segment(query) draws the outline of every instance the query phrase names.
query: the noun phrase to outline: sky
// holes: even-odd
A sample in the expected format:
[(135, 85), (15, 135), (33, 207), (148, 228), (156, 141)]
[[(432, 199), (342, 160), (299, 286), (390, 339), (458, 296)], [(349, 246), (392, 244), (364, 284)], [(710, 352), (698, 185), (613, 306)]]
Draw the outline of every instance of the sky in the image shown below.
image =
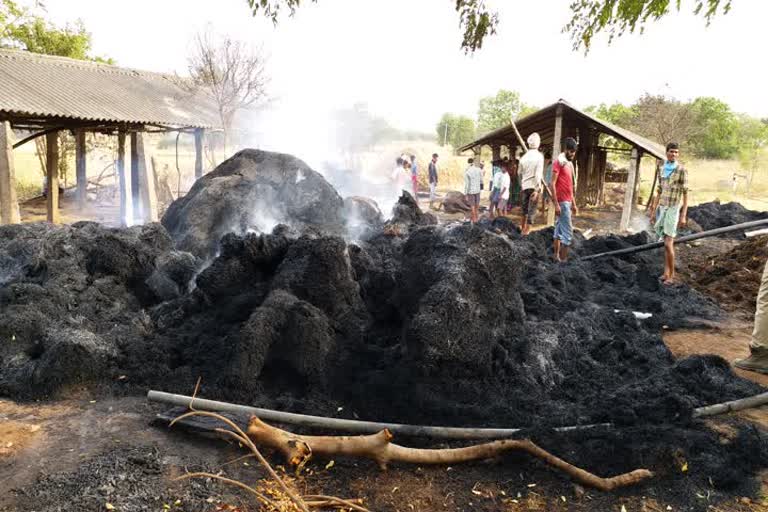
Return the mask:
[(481, 50), (468, 56), (460, 49), (461, 34), (453, 0), (318, 0), (318, 4), (304, 4), (293, 18), (284, 17), (276, 28), (268, 20), (252, 17), (245, 0), (47, 0), (47, 17), (59, 25), (81, 19), (93, 37), (93, 54), (112, 57), (121, 66), (164, 72), (186, 73), (186, 60), (195, 32), (208, 28), (251, 43), (266, 54), (271, 78), (269, 90), (273, 105), (296, 112), (319, 112), (363, 102), (400, 129), (432, 132), (441, 115), (448, 111), (475, 117), (478, 100), (503, 88), (518, 91), (525, 103), (545, 107), (562, 97), (578, 107), (617, 101), (629, 104), (645, 92), (669, 95), (685, 100), (701, 96), (714, 96), (728, 102), (735, 111), (768, 118), (768, 103), (764, 98), (764, 20), (768, 18), (768, 1), (736, 0), (729, 14), (715, 18), (710, 26), (690, 13), (694, 1), (683, 0), (683, 10), (648, 26), (644, 34), (627, 35), (608, 45), (606, 38), (596, 38), (589, 54), (573, 51), (569, 36), (560, 32), (568, 20), (570, 0), (488, 1), (501, 14), (497, 35), (488, 38)]

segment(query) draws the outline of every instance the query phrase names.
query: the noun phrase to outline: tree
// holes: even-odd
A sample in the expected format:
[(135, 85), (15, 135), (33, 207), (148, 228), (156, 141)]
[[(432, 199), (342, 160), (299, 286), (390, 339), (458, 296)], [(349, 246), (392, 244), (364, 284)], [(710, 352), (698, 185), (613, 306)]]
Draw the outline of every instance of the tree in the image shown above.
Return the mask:
[[(115, 63), (111, 59), (91, 55), (92, 39), (81, 20), (77, 20), (73, 26), (67, 25), (59, 27), (49, 22), (39, 14), (42, 6), (37, 2), (33, 8), (21, 6), (13, 0), (0, 0), (0, 48), (12, 48), (36, 53), (111, 64)], [(59, 144), (63, 157), (59, 159), (59, 176), (66, 185), (69, 167), (68, 156), (75, 151), (74, 139), (67, 131), (59, 131)], [(42, 173), (46, 174), (46, 162), (44, 156), (46, 152), (45, 137), (37, 137), (35, 142)]]
[(0, 0), (0, 47), (25, 50), (30, 52), (112, 64), (112, 59), (90, 55), (92, 44), (91, 36), (81, 20), (76, 20), (73, 26), (58, 27), (32, 11), (28, 8), (21, 7), (12, 0)]
[(509, 124), (511, 119), (516, 119), (537, 110), (525, 104), (520, 100), (519, 92), (501, 89), (495, 96), (480, 98), (478, 110), (477, 128), (480, 133), (486, 133)]
[(455, 149), (460, 147), (474, 140), (476, 133), (475, 123), (471, 118), (464, 116), (459, 116), (449, 113), (445, 113), (442, 117), (436, 128), (437, 139), (438, 143), (442, 146), (449, 144)]
[(697, 155), (707, 158), (730, 158), (736, 155), (739, 149), (739, 144), (737, 139), (739, 127), (739, 121), (737, 117), (731, 110), (729, 105), (713, 97), (700, 97), (693, 101), (691, 106), (693, 113), (693, 126), (690, 141), (691, 147)]
[[(607, 32), (609, 45), (614, 38), (619, 37), (628, 32), (633, 33), (637, 30), (642, 33), (647, 21), (656, 21), (669, 14), (673, 6), (678, 12), (681, 7), (682, 0), (573, 0), (570, 6), (573, 15), (571, 21), (563, 28), (563, 32), (570, 33), (575, 51), (583, 47), (585, 51), (589, 50), (593, 37), (600, 32)], [(730, 11), (732, 0), (692, 0), (694, 15), (704, 15), (707, 25), (719, 13), (725, 14)]]
[[(573, 0), (570, 6), (572, 13), (571, 21), (563, 28), (563, 32), (570, 33), (576, 50), (583, 46), (585, 50), (589, 49), (593, 36), (602, 31), (609, 32), (609, 42), (628, 31), (632, 33), (638, 28), (641, 32), (649, 19), (656, 21), (670, 12), (670, 0)], [(483, 0), (451, 0), (460, 18), (460, 28), (464, 31), (461, 46), (465, 52), (470, 53), (480, 49), (486, 37), (495, 34), (499, 23), (498, 13), (488, 9)], [(292, 15), (301, 4), (301, 0), (246, 0), (254, 15), (261, 14), (272, 20), (276, 24), (284, 7)], [(703, 14), (708, 24), (720, 11), (724, 14), (730, 10), (732, 0), (693, 0), (695, 15)], [(681, 0), (675, 0), (676, 9), (680, 9)]]
[(209, 31), (196, 35), (192, 52), (188, 58), (188, 67), (195, 91), (203, 92), (215, 103), (223, 129), (223, 144), (225, 152), (230, 138), (235, 116), (238, 112), (266, 99), (266, 90), (268, 79), (265, 67), (265, 60), (260, 52), (250, 47), (247, 43), (231, 39), (227, 36), (217, 38)]
[(669, 98), (662, 95), (651, 95), (647, 93), (641, 96), (632, 108), (637, 113), (628, 128), (662, 144), (674, 141), (681, 143), (688, 141), (694, 127), (694, 115), (691, 104), (681, 102), (673, 98)]
[(749, 116), (743, 115), (738, 118), (739, 159), (742, 167), (745, 171), (749, 172), (748, 185), (751, 188), (756, 172), (760, 169), (768, 168), (768, 119), (759, 120)]
[(603, 103), (599, 105), (586, 107), (585, 111), (600, 119), (619, 126), (627, 128), (631, 126), (637, 116), (636, 109), (632, 106), (627, 106), (621, 103), (617, 102), (610, 105)]

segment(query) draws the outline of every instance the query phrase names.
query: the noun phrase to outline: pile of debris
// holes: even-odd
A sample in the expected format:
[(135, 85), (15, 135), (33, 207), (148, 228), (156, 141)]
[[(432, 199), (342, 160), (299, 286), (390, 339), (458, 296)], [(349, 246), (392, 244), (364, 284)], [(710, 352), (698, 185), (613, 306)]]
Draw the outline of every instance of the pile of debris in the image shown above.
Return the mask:
[[(722, 204), (718, 200), (710, 202), (704, 203), (688, 208), (688, 218), (693, 220), (700, 225), (703, 230), (709, 230), (752, 221), (762, 220), (768, 218), (768, 212), (760, 212), (747, 209), (739, 203), (735, 202), (731, 202)], [(726, 238), (744, 239), (743, 232), (737, 231), (719, 236)]]
[(730, 310), (754, 312), (755, 304), (762, 276), (768, 257), (768, 236), (763, 235), (746, 240), (727, 252), (690, 265), (688, 281), (693, 287), (714, 298), (723, 306)]
[[(572, 459), (593, 468), (599, 457), (610, 453), (609, 473), (638, 467), (669, 468), (670, 450), (683, 449), (698, 483), (713, 479), (719, 487), (746, 485), (746, 476), (768, 464), (764, 438), (748, 428), (731, 441), (734, 452), (752, 454), (737, 464), (722, 455), (724, 448), (691, 417), (695, 407), (757, 394), (761, 388), (734, 375), (725, 360), (712, 356), (675, 360), (660, 337), (661, 326), (680, 327), (720, 318), (722, 310), (708, 298), (687, 286), (660, 287), (658, 255), (648, 253), (561, 265), (551, 262), (551, 228), (521, 239), (515, 226), (501, 221), (485, 226), (439, 225), (406, 194), (397, 205), (392, 220), (382, 225), (371, 209), (372, 225), (350, 244), (342, 236), (344, 203), (330, 186), (292, 157), (248, 150), (227, 161), (170, 208), (161, 224), (111, 230), (88, 222), (71, 226), (21, 225), (0, 227), (0, 394), (20, 398), (56, 397), (81, 384), (130, 394), (153, 387), (186, 394), (200, 375), (204, 396), (301, 412), (354, 416), (364, 419), (464, 426), (516, 426), (546, 433), (550, 427), (607, 422), (627, 427), (574, 440)], [(589, 254), (648, 242), (645, 233), (626, 237), (576, 238), (575, 254)], [(285, 223), (262, 231), (247, 217), (252, 200)], [(303, 187), (311, 185), (313, 201), (330, 201), (331, 206), (287, 199), (310, 193)]]

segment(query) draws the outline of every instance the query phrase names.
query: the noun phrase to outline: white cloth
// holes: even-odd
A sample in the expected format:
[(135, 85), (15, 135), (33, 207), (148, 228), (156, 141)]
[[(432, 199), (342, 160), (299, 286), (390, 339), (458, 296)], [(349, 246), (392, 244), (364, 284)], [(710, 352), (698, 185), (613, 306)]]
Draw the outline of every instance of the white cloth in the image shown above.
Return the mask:
[(541, 185), (543, 179), (544, 163), (544, 155), (536, 149), (532, 149), (527, 151), (520, 160), (519, 165), (519, 174), (521, 178), (521, 190), (534, 189), (538, 189)]
[(511, 176), (507, 173), (501, 173), (500, 187), (503, 192), (501, 198), (505, 200), (509, 200), (510, 194)]
[(534, 132), (529, 136), (527, 140), (528, 146), (531, 149), (538, 149), (540, 145), (540, 137), (538, 133)]
[(481, 192), (482, 176), (482, 172), (480, 168), (474, 165), (472, 165), (466, 170), (465, 175), (465, 187), (464, 194), (478, 194)]
[(493, 180), (493, 188), (496, 189), (501, 189), (501, 183), (502, 175), (506, 174), (505, 173), (501, 172), (498, 172), (494, 175)]
[(410, 179), (409, 172), (404, 168), (400, 166), (396, 166), (393, 171), (391, 177), (395, 187), (397, 195), (401, 195), (402, 190), (406, 190)]

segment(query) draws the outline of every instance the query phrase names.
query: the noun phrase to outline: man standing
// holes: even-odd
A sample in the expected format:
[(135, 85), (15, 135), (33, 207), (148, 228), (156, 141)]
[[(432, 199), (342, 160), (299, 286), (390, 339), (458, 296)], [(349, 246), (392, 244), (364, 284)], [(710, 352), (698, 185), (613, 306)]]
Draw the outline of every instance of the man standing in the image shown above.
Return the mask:
[(528, 137), (527, 141), (529, 148), (525, 155), (520, 159), (519, 168), (519, 173), (521, 180), (521, 187), (523, 192), (522, 199), (522, 234), (527, 235), (534, 220), (536, 212), (536, 206), (542, 183), (544, 166), (544, 159), (542, 154), (538, 150), (540, 143), (540, 138), (539, 134), (534, 132)]
[(474, 164), (474, 159), (470, 158), (468, 161), (469, 166), (465, 172), (464, 189), (465, 198), (471, 208), (471, 221), (473, 225), (478, 221), (478, 212), (482, 180), (482, 170)]
[(416, 159), (415, 155), (411, 155), (410, 158), (411, 174), (411, 178), (413, 189), (413, 194), (414, 200), (418, 201), (418, 171), (417, 166)]
[(510, 191), (511, 179), (508, 166), (503, 166), (500, 174), (499, 185), (500, 190), (499, 194), (499, 198), (497, 206), (497, 210), (502, 216), (506, 214), (508, 201), (510, 196)]
[(660, 280), (665, 284), (675, 284), (675, 258), (674, 239), (677, 234), (677, 229), (686, 225), (687, 221), (687, 213), (688, 171), (678, 162), (679, 154), (679, 145), (675, 142), (670, 142), (666, 147), (667, 160), (657, 170), (658, 189), (650, 210), (650, 216), (651, 222), (656, 222), (654, 228), (658, 237), (664, 241), (665, 253), (664, 272)]
[(578, 209), (575, 203), (573, 195), (573, 181), (574, 167), (572, 162), (576, 154), (577, 144), (574, 138), (568, 137), (565, 141), (565, 152), (560, 155), (557, 160), (552, 163), (552, 175), (550, 189), (553, 195), (552, 199), (557, 217), (555, 224), (553, 245), (554, 249), (554, 259), (559, 262), (566, 262), (572, 239), (573, 228), (572, 221), (572, 215), (578, 214)]
[(430, 191), (429, 202), (430, 200), (430, 208), (432, 208), (433, 204), (436, 199), (436, 189), (438, 181), (437, 163), (438, 159), (438, 154), (434, 153), (428, 167), (428, 175)]
[(768, 374), (768, 263), (766, 263), (762, 277), (756, 303), (756, 311), (753, 331), (750, 344), (750, 356), (745, 359), (735, 361), (734, 366), (741, 369), (752, 371), (764, 374)]

